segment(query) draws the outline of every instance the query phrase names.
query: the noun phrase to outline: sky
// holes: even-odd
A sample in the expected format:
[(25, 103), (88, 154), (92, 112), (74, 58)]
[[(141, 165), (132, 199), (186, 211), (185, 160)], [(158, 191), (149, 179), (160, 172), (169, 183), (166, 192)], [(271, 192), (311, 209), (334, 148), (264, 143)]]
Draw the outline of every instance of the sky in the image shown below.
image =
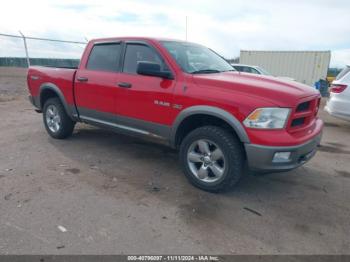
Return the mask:
[[(172, 38), (186, 40), (186, 16), (187, 18), (187, 37), (188, 41), (199, 43), (209, 47), (227, 58), (233, 58), (239, 56), (240, 50), (332, 50), (331, 66), (340, 67), (350, 63), (350, 0), (254, 0), (246, 1), (230, 0), (202, 1), (180, 0), (115, 0), (111, 1), (103, 0), (96, 1), (86, 0), (42, 0), (22, 1), (12, 0), (6, 1), (1, 5), (0, 26), (0, 33), (19, 35), (19, 30), (24, 34), (29, 36), (50, 38), (75, 41), (85, 41), (93, 38), (123, 36), (148, 36)], [(84, 49), (84, 45), (52, 43), (32, 40), (28, 40), (28, 44), (30, 57), (52, 57), (79, 58)], [(0, 56), (24, 56), (23, 43), (21, 39), (14, 39), (0, 36)]]

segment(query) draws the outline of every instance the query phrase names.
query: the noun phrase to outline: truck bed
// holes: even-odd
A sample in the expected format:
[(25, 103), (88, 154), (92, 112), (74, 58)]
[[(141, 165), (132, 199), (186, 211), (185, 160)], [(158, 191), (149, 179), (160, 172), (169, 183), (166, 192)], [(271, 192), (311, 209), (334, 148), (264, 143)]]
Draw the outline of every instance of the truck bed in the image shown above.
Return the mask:
[(64, 68), (52, 67), (34, 66), (29, 68), (28, 73), (27, 79), (28, 83), (28, 87), (33, 98), (41, 107), (39, 98), (40, 90), (41, 86), (46, 83), (50, 83), (53, 89), (57, 89), (61, 92), (69, 106), (74, 106), (74, 80), (77, 69), (75, 68)]

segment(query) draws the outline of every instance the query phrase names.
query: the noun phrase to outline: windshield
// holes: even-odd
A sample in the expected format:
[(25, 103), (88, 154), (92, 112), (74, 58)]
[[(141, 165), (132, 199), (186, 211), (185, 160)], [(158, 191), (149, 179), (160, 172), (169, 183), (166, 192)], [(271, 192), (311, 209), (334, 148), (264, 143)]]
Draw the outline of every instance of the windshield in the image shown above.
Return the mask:
[(236, 71), (227, 61), (217, 54), (208, 48), (197, 44), (189, 43), (185, 42), (167, 41), (163, 41), (161, 42), (184, 72), (193, 74), (200, 73), (216, 73), (228, 71)]

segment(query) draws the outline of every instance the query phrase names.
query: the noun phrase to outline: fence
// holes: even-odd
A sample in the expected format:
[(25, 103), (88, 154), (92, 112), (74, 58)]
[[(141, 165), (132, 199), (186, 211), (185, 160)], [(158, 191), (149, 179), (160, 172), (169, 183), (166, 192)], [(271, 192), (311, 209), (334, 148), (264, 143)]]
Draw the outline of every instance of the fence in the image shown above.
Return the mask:
[[(42, 38), (27, 36), (23, 35), (20, 31), (20, 35), (13, 35), (0, 33), (1, 38), (12, 39), (7, 41), (5, 39), (4, 44), (0, 44), (0, 53), (8, 53), (12, 50), (14, 54), (13, 56), (7, 56), (0, 57), (0, 66), (27, 67), (31, 65), (37, 65), (61, 67), (77, 67), (79, 63), (79, 59), (62, 57), (63, 56), (74, 56), (79, 57), (83, 50), (87, 42), (73, 41), (62, 40), (46, 38)], [(28, 45), (28, 41), (32, 41), (36, 42), (32, 46)], [(17, 47), (20, 43), (14, 40), (18, 40), (22, 41), (21, 48)], [(57, 55), (60, 54), (59, 58), (55, 57), (49, 58), (48, 57)], [(60, 46), (59, 45), (69, 45), (69, 48)], [(51, 53), (46, 50), (50, 49), (54, 49)], [(23, 52), (24, 57), (18, 54)], [(16, 45), (16, 49), (12, 47)], [(33, 56), (37, 57), (31, 57), (32, 52)], [(39, 41), (41, 44), (37, 45)]]
[[(30, 64), (31, 65), (49, 66), (56, 67), (77, 67), (79, 64), (80, 60), (78, 59), (68, 59), (48, 58), (29, 58)], [(28, 66), (28, 62), (26, 58), (18, 57), (0, 57), (0, 67), (26, 67)]]

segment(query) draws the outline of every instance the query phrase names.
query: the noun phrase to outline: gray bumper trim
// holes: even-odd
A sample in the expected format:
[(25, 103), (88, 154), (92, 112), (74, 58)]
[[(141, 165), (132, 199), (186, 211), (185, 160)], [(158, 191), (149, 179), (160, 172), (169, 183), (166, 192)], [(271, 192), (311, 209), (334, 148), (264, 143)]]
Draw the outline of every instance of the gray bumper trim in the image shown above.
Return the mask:
[[(295, 146), (283, 147), (275, 147), (265, 146), (250, 144), (245, 144), (245, 149), (246, 151), (249, 169), (257, 171), (270, 172), (288, 171), (304, 164), (314, 156), (317, 150), (317, 146), (321, 143), (322, 132), (315, 137), (307, 142), (303, 144)], [(289, 162), (280, 163), (276, 163), (272, 162), (275, 152), (291, 152), (291, 158)]]
[(36, 106), (36, 110), (38, 111), (42, 110), (40, 108), (40, 104), (39, 99), (40, 98), (36, 97), (29, 95), (28, 98), (31, 103), (35, 108)]

